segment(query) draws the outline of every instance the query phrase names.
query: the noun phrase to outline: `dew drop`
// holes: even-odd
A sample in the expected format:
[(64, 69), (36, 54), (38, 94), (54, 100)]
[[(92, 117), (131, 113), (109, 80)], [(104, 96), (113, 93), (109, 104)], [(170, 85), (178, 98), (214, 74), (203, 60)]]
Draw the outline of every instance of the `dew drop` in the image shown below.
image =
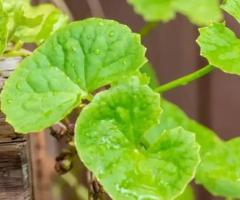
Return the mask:
[(105, 24), (103, 22), (99, 22), (99, 25), (102, 26)]
[(18, 90), (21, 89), (21, 84), (19, 82), (16, 86), (16, 87)]
[(113, 37), (114, 35), (114, 31), (110, 31), (108, 35), (110, 36), (108, 37)]
[(94, 51), (96, 55), (100, 55), (100, 51), (101, 50), (97, 49)]
[(9, 102), (9, 104), (13, 102), (12, 99), (8, 99), (7, 102), (8, 104)]
[(136, 149), (134, 149), (134, 153), (138, 154), (140, 152)]
[(79, 85), (81, 82), (81, 81), (78, 77), (77, 82)]
[(75, 52), (77, 51), (77, 48), (76, 47), (72, 47), (72, 51)]

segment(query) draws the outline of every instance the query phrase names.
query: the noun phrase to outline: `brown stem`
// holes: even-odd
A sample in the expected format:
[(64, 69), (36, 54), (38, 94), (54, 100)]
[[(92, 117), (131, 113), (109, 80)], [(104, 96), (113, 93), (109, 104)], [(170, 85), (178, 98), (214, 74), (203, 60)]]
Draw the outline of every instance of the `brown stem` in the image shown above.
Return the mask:
[(91, 12), (91, 15), (94, 17), (99, 17), (104, 18), (105, 16), (104, 11), (99, 0), (86, 0), (87, 3)]
[(96, 179), (94, 175), (93, 176), (92, 172), (88, 171), (87, 174), (87, 178), (89, 186), (89, 193), (88, 200), (107, 200), (108, 198), (105, 192), (102, 187)]

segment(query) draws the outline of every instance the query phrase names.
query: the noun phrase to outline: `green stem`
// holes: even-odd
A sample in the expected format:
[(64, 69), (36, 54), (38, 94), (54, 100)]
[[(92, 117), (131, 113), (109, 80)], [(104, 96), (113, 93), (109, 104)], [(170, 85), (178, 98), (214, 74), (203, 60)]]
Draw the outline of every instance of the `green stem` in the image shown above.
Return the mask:
[(149, 22), (147, 23), (143, 26), (139, 32), (142, 38), (148, 35), (158, 24), (158, 22)]
[(89, 93), (85, 98), (90, 102), (93, 100), (94, 96), (93, 95)]
[(163, 93), (169, 90), (182, 86), (184, 86), (193, 81), (200, 78), (214, 70), (214, 66), (210, 65), (208, 65), (192, 73), (175, 80), (158, 87), (155, 90), (156, 92)]
[(1, 56), (2, 58), (17, 57), (24, 57), (28, 56), (32, 54), (33, 53), (29, 51), (24, 49), (21, 49), (17, 51), (10, 51), (5, 53)]

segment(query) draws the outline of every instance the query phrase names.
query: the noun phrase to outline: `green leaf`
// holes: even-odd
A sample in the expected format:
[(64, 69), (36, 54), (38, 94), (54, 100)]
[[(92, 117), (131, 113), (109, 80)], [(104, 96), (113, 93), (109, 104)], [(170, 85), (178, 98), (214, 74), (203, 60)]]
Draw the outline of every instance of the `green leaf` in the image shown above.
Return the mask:
[(59, 121), (72, 111), (73, 108), (80, 104), (82, 96), (86, 94), (75, 84), (61, 71), (58, 68), (52, 67), (47, 68), (39, 67), (35, 64), (29, 65), (24, 65), (25, 61), (18, 67), (10, 78), (6, 82), (3, 90), (1, 94), (1, 109), (7, 116), (6, 120), (14, 127), (17, 132), (23, 133), (39, 131)]
[(196, 199), (195, 196), (193, 188), (189, 185), (190, 186), (187, 186), (185, 190), (181, 196), (180, 196), (175, 200), (195, 200)]
[(158, 0), (160, 1), (152, 0), (128, 0), (129, 3), (133, 5), (135, 12), (143, 16), (146, 21), (167, 21), (174, 18), (175, 16), (175, 12), (172, 5), (172, 0)]
[(28, 43), (35, 43), (39, 44), (45, 40), (58, 29), (66, 24), (68, 20), (67, 16), (66, 16), (59, 10), (51, 4), (42, 4), (38, 6), (31, 6), (30, 1), (28, 0), (3, 0), (3, 9), (7, 14), (9, 18), (8, 25), (8, 29), (11, 34), (11, 38), (10, 39), (16, 42), (20, 41)]
[(169, 131), (160, 132), (157, 139), (148, 143), (148, 147), (144, 145), (146, 131), (157, 123), (161, 109), (159, 95), (155, 93), (146, 85), (141, 86), (134, 82), (131, 84), (121, 85), (114, 87), (95, 96), (93, 100), (88, 106), (84, 108), (77, 122), (75, 132), (75, 140), (78, 153), (80, 157), (87, 167), (92, 171), (103, 186), (106, 191), (113, 199), (122, 200), (146, 199), (151, 200), (169, 200), (174, 198), (181, 194), (186, 186), (193, 177), (196, 168), (199, 162), (199, 146), (195, 141), (194, 134), (188, 132), (181, 128), (177, 128)]
[(57, 30), (61, 27), (65, 25), (68, 20), (67, 16), (63, 15), (60, 10), (59, 10), (52, 5), (50, 4), (42, 4), (38, 6), (32, 6), (25, 4), (22, 8), (17, 11), (15, 11), (15, 24), (16, 28), (14, 36), (16, 41), (20, 40), (24, 42), (31, 43), (35, 42), (36, 43), (40, 43), (44, 41), (45, 40)]
[(200, 45), (201, 49), (201, 55), (208, 59), (209, 63), (217, 67), (223, 71), (227, 73), (240, 75), (240, 41), (233, 32), (229, 29), (223, 24), (219, 23), (215, 23), (208, 27), (200, 29), (200, 35), (198, 39), (198, 44)]
[(171, 103), (163, 100), (161, 104), (163, 111), (161, 115), (161, 123), (157, 127), (150, 130), (148, 134), (148, 140), (154, 140), (155, 137), (157, 137), (159, 131), (168, 130), (176, 127), (181, 126), (187, 130), (195, 133), (197, 142), (201, 145), (201, 157), (202, 161), (199, 168), (197, 170), (196, 178), (196, 182), (203, 185), (208, 191), (215, 195), (226, 197), (240, 198), (240, 169), (239, 171), (240, 161), (240, 139), (234, 139), (228, 142), (224, 142), (219, 139), (215, 133), (203, 126), (187, 117), (178, 107)]
[(219, 196), (223, 196), (229, 198), (240, 198), (240, 167), (239, 169), (240, 163), (240, 138), (235, 138), (237, 139), (233, 139), (214, 148), (205, 156), (198, 170), (196, 178), (196, 183), (202, 184), (213, 194)]
[(163, 111), (161, 115), (160, 120), (161, 123), (155, 127), (149, 130), (148, 137), (150, 138), (147, 140), (152, 140), (156, 137), (158, 137), (158, 133), (163, 131), (166, 130), (170, 130), (172, 129), (180, 126), (187, 130), (192, 132), (195, 133), (197, 142), (200, 144), (201, 148), (201, 154), (202, 156), (206, 154), (211, 149), (215, 146), (222, 142), (221, 141), (215, 133), (202, 125), (191, 119), (178, 107), (172, 103), (171, 103), (166, 100), (162, 100), (161, 105)]
[(2, 0), (4, 9), (8, 14), (8, 15), (15, 12), (16, 10), (20, 8), (25, 4), (30, 4), (30, 0)]
[(235, 18), (236, 18), (237, 21), (240, 22), (240, 1), (238, 0), (224, 0), (224, 2), (221, 7), (227, 12), (233, 16)]
[(7, 45), (8, 29), (7, 25), (8, 23), (8, 19), (7, 15), (3, 9), (2, 2), (1, 0), (0, 1), (0, 55), (2, 54)]
[(175, 7), (178, 12), (184, 15), (193, 23), (199, 25), (206, 25), (213, 22), (216, 22), (222, 19), (222, 16), (219, 3), (219, 0), (187, 0), (189, 1), (183, 0), (176, 0), (175, 3)]
[(90, 92), (95, 90), (98, 88), (111, 83), (120, 79), (124, 76), (128, 76), (133, 74), (146, 62), (145, 53), (145, 49), (141, 44), (139, 35), (132, 33), (128, 27), (111, 20), (107, 20), (92, 18), (78, 22), (75, 22), (62, 29), (39, 48), (37, 52), (34, 56), (34, 59), (39, 61), (48, 59), (48, 63), (61, 69), (77, 84), (83, 89)]
[(23, 8), (26, 5), (30, 5), (30, 0), (2, 0), (3, 5), (3, 9), (6, 14), (7, 12), (8, 20), (8, 30), (11, 36), (14, 34), (15, 28), (15, 19), (17, 19), (21, 17), (22, 16), (17, 15), (17, 13), (21, 13), (20, 12)]
[(154, 88), (158, 86), (159, 84), (158, 78), (156, 72), (155, 73), (154, 69), (149, 62), (144, 65), (143, 66), (140, 70), (141, 74), (142, 73), (150, 78), (149, 86), (152, 88)]
[[(37, 131), (47, 127), (60, 120), (74, 108), (79, 104), (81, 97), (83, 93), (80, 88), (85, 90), (92, 91), (107, 84), (110, 84), (123, 76), (129, 75), (136, 72), (145, 61), (144, 53), (145, 49), (140, 43), (139, 36), (135, 35), (125, 26), (111, 20), (95, 19), (88, 19), (82, 21), (73, 23), (60, 30), (50, 38), (30, 56), (25, 59), (11, 77), (7, 80), (1, 96), (2, 106), (2, 110), (6, 115), (8, 120), (18, 132), (28, 132)], [(59, 94), (52, 90), (51, 84), (56, 84), (53, 89), (58, 86)], [(37, 91), (44, 86), (44, 93)], [(29, 91), (29, 87), (33, 87), (32, 82), (34, 85), (34, 89)], [(22, 90), (17, 89), (22, 85), (24, 85)], [(45, 100), (44, 95), (48, 96)], [(51, 74), (51, 76), (46, 75)]]
[(146, 21), (168, 21), (174, 18), (177, 12), (178, 12), (186, 16), (193, 23), (200, 25), (205, 25), (211, 22), (217, 21), (221, 20), (222, 16), (218, 0), (187, 0), (189, 1), (181, 0), (128, 0), (129, 3), (132, 4), (136, 12), (142, 15)]

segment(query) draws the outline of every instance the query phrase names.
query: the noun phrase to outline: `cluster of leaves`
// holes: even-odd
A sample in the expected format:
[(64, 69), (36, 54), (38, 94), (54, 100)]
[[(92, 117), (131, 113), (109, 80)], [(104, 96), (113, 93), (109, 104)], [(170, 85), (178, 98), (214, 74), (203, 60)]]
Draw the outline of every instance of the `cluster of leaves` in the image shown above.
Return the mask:
[(128, 0), (129, 4), (133, 5), (135, 11), (144, 17), (145, 20), (151, 22), (158, 21), (162, 21), (166, 22), (174, 18), (177, 12), (182, 14), (186, 16), (192, 23), (199, 25), (206, 25), (212, 22), (218, 21), (222, 19), (221, 11), (219, 5), (219, 0), (187, 0), (189, 1), (183, 0)]
[(1, 19), (0, 24), (0, 32), (1, 36), (0, 43), (0, 55), (5, 51), (9, 52), (11, 50), (8, 45), (11, 43), (17, 44), (29, 43), (33, 43), (40, 44), (58, 29), (64, 25), (65, 25), (68, 20), (68, 18), (64, 15), (56, 8), (50, 4), (44, 4), (37, 6), (31, 6), (30, 0), (0, 0), (0, 15)]
[[(50, 23), (51, 31), (47, 33), (52, 36), (29, 56), (23, 60), (15, 71), (7, 81), (1, 94), (1, 109), (6, 115), (6, 119), (14, 127), (17, 132), (24, 133), (39, 131), (52, 125), (63, 119), (75, 108), (80, 106), (81, 102), (87, 99), (91, 102), (84, 107), (77, 120), (75, 130), (75, 142), (79, 157), (94, 174), (103, 186), (106, 191), (113, 199), (121, 200), (130, 199), (169, 200), (177, 198), (194, 198), (188, 187), (184, 196), (179, 197), (194, 176), (197, 183), (202, 184), (213, 194), (227, 197), (240, 198), (240, 174), (239, 167), (240, 139), (238, 138), (225, 142), (220, 139), (213, 132), (187, 117), (179, 108), (163, 99), (148, 85), (142, 71), (142, 66), (146, 63), (145, 50), (141, 43), (139, 35), (131, 32), (130, 28), (111, 20), (91, 18), (69, 24), (52, 34), (53, 29), (60, 26), (58, 22)], [(238, 39), (224, 24), (216, 23), (208, 27), (201, 29), (199, 40), (203, 56), (207, 57), (210, 63), (229, 73), (239, 74), (238, 57)], [(238, 19), (240, 0), (229, 0), (224, 3), (223, 8)], [(111, 87), (107, 90), (99, 92), (92, 98), (93, 94), (100, 88), (107, 85)], [(1, 12), (3, 19), (8, 19), (7, 27), (13, 18), (6, 17), (6, 12)], [(48, 26), (47, 20), (45, 26), (35, 27), (37, 31)], [(39, 39), (30, 42), (42, 42), (42, 35)], [(28, 35), (26, 40), (21, 35), (20, 40), (28, 42)], [(170, 13), (181, 10), (175, 8)], [(4, 3), (0, 9), (4, 10)], [(32, 36), (37, 36), (39, 31)], [(157, 82), (152, 81), (152, 86)], [(47, 18), (41, 16), (42, 20)], [(23, 19), (28, 18), (24, 15)], [(15, 32), (14, 37), (18, 36)], [(33, 21), (37, 20), (37, 16)]]
[[(41, 130), (61, 120), (93, 92), (104, 85), (114, 85), (111, 89), (97, 94), (89, 104), (83, 109), (76, 123), (75, 135), (75, 142), (80, 157), (85, 164), (95, 175), (102, 184), (107, 192), (115, 199), (133, 199), (137, 198), (162, 199), (171, 199), (179, 195), (187, 184), (191, 180), (200, 161), (199, 154), (199, 146), (196, 142), (194, 134), (180, 128), (172, 129), (168, 131), (162, 131), (154, 141), (147, 141), (147, 130), (158, 123), (161, 110), (160, 105), (160, 96), (132, 75), (139, 74), (139, 68), (146, 62), (145, 49), (141, 44), (139, 35), (133, 33), (125, 26), (113, 21), (94, 18), (73, 23), (60, 30), (51, 37), (30, 56), (23, 60), (20, 65), (6, 82), (1, 95), (1, 104), (3, 112), (7, 114), (7, 121), (11, 123), (18, 132), (25, 133)], [(120, 76), (127, 82), (117, 84)]]
[[(220, 143), (209, 151), (203, 159), (203, 161), (199, 168), (199, 172), (196, 178), (197, 182), (203, 184), (212, 194), (235, 198), (240, 198), (240, 159), (239, 155), (240, 151), (240, 138), (236, 138), (229, 141)], [(240, 75), (240, 59), (239, 55), (240, 51), (240, 45), (239, 40), (234, 33), (230, 29), (226, 27), (225, 23), (214, 23), (209, 26), (200, 29), (200, 35), (198, 39), (198, 42), (201, 48), (201, 55), (207, 58), (208, 62), (226, 73)], [(240, 0), (226, 0), (222, 6), (223, 9), (231, 15), (239, 22), (240, 20)]]

